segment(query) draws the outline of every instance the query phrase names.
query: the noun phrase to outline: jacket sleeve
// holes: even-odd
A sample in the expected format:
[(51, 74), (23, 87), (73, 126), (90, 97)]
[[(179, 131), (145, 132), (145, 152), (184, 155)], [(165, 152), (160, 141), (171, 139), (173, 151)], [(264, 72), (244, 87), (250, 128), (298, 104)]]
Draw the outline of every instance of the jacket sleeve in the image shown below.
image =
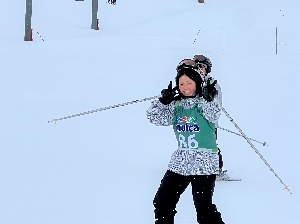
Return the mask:
[(222, 110), (221, 104), (218, 98), (216, 96), (213, 101), (209, 102), (205, 100), (204, 99), (202, 106), (203, 115), (208, 121), (212, 123), (216, 123), (218, 120), (221, 114), (221, 110)]
[(218, 93), (215, 97), (219, 100), (221, 108), (222, 106), (222, 94), (220, 85), (217, 83), (216, 82), (215, 88), (217, 89)]
[(151, 102), (151, 105), (146, 112), (147, 116), (147, 117), (152, 124), (159, 126), (167, 126), (172, 125), (174, 114), (175, 107), (175, 103), (174, 101), (167, 105), (162, 104), (159, 100), (154, 100), (156, 101)]

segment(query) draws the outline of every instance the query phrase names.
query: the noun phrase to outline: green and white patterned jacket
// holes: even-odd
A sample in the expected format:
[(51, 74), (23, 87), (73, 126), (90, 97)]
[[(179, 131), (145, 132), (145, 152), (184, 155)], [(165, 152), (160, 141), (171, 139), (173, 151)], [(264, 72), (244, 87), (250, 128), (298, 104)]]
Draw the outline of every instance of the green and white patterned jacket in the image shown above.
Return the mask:
[(178, 144), (178, 149), (174, 152), (168, 165), (168, 169), (176, 173), (187, 176), (190, 175), (200, 175), (219, 174), (219, 157), (218, 159), (215, 131), (215, 124), (220, 116), (221, 112), (221, 107), (220, 102), (217, 97), (211, 103), (197, 96), (194, 98), (185, 98), (167, 105), (164, 105), (158, 100), (153, 101), (147, 112), (147, 117), (152, 124), (160, 126), (168, 126), (172, 125), (175, 133)]

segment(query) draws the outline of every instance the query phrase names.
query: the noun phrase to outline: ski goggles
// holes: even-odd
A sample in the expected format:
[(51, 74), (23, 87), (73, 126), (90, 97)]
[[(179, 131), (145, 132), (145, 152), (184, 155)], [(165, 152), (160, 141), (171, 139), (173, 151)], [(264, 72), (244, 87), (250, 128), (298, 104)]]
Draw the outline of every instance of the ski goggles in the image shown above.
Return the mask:
[(203, 63), (197, 63), (197, 65), (201, 68), (205, 67), (203, 68), (207, 69), (207, 65)]
[(180, 69), (187, 68), (198, 69), (198, 67), (195, 61), (191, 59), (183, 59), (178, 65), (176, 69), (178, 72)]
[(193, 59), (196, 63), (200, 63), (204, 61), (206, 61), (206, 57), (202, 55), (195, 55)]

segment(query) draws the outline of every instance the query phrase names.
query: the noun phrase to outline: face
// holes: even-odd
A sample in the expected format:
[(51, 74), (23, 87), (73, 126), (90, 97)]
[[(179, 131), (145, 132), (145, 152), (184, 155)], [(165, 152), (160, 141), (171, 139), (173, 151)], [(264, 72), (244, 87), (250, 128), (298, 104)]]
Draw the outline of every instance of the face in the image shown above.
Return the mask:
[(196, 83), (191, 79), (187, 76), (186, 75), (182, 75), (179, 79), (179, 89), (181, 93), (185, 96), (193, 96), (195, 94), (196, 90)]
[(205, 76), (206, 74), (207, 76), (206, 70), (207, 69), (203, 66), (199, 66), (200, 70), (201, 69)]

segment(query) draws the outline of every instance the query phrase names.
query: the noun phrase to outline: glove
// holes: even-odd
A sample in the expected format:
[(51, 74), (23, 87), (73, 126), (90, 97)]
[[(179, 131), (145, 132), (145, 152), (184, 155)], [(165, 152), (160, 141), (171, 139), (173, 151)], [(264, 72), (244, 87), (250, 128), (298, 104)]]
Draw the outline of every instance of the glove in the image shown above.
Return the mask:
[(209, 79), (208, 78), (207, 83), (205, 87), (203, 87), (203, 98), (209, 102), (213, 101), (214, 98), (218, 93), (217, 89), (215, 87), (216, 82), (217, 84), (217, 80), (215, 80), (211, 85), (210, 83), (211, 79)]
[(160, 96), (159, 100), (162, 104), (167, 105), (171, 103), (174, 99), (176, 94), (177, 94), (176, 89), (177, 91), (177, 86), (172, 89), (172, 82), (171, 80), (169, 86), (168, 84), (168, 89), (163, 89), (161, 92), (161, 98)]

